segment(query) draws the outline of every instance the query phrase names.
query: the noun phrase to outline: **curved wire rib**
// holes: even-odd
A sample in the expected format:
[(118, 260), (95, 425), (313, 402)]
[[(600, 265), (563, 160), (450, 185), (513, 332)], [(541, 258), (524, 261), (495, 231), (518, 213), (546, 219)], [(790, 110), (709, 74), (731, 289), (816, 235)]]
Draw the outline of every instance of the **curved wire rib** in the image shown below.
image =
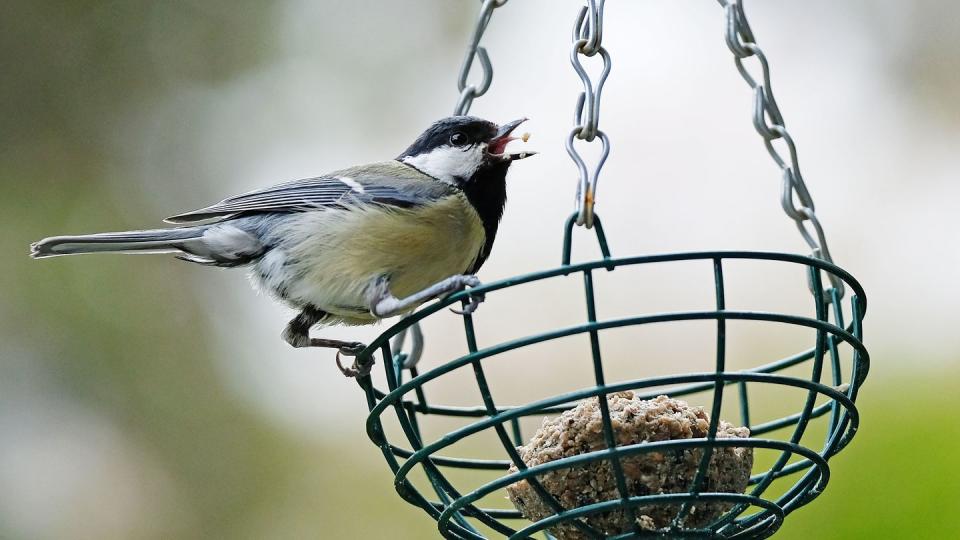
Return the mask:
[[(861, 286), (852, 275), (825, 260), (799, 255), (758, 252), (705, 252), (612, 259), (604, 249), (605, 259), (561, 267), (484, 285), (477, 290), (489, 294), (546, 279), (567, 279), (581, 273), (587, 304), (587, 322), (479, 348), (471, 315), (463, 316), (469, 354), (404, 378), (403, 355), (393, 356), (389, 339), (460, 299), (461, 293), (427, 307), (389, 329), (364, 352), (372, 359), (375, 349), (383, 359), (386, 390), (378, 390), (369, 376), (358, 381), (365, 392), (370, 413), (367, 423), (369, 437), (379, 446), (394, 474), (398, 494), (433, 517), (445, 538), (486, 539), (473, 522), (479, 523), (505, 538), (525, 538), (561, 523), (579, 524), (588, 538), (605, 538), (587, 526), (582, 518), (613, 509), (627, 510), (671, 500), (679, 509), (672, 525), (686, 537), (733, 538), (759, 538), (771, 535), (789, 513), (814, 499), (824, 490), (829, 476), (827, 461), (851, 441), (860, 423), (854, 400), (869, 368), (869, 355), (862, 341), (862, 321), (867, 303)], [(678, 396), (712, 392), (709, 430), (703, 439), (658, 442), (638, 448), (610, 445), (604, 450), (531, 467), (524, 465), (514, 446), (524, 441), (517, 420), (524, 417), (559, 414), (584, 399), (595, 399), (627, 389), (643, 400), (662, 393)], [(662, 444), (704, 448), (691, 485), (685, 493), (632, 496), (617, 478), (619, 498), (565, 510), (545, 489), (539, 493), (547, 503), (553, 498), (555, 516), (517, 529), (505, 522), (520, 518), (519, 511), (475, 506), (480, 499), (519, 480), (537, 482), (536, 476), (548, 471), (603, 459), (618, 465), (624, 455), (653, 451)], [(717, 326), (716, 359), (713, 371), (607, 383), (603, 375), (599, 333), (613, 328), (691, 320), (714, 320)], [(659, 313), (616, 319), (599, 318), (592, 294), (592, 270), (644, 264), (678, 264), (687, 261), (709, 261), (714, 267), (715, 310)], [(589, 337), (595, 379), (590, 387), (521, 405), (496, 405), (483, 362), (508, 351), (580, 333)], [(724, 260), (772, 261), (806, 268), (810, 282), (823, 290), (823, 274), (839, 277), (854, 294), (849, 297), (849, 324), (836, 289), (827, 289), (833, 297), (812, 295), (815, 315), (810, 317), (783, 313), (730, 310), (726, 306), (723, 265)], [(726, 323), (734, 319), (810, 328), (815, 334), (813, 348), (745, 371), (726, 371)], [(752, 429), (750, 439), (720, 439), (716, 437), (725, 387), (734, 385), (743, 397), (749, 388), (774, 385), (799, 389), (807, 394), (796, 412), (750, 425), (749, 401), (741, 400), (741, 420)], [(768, 468), (751, 475), (747, 494), (712, 493), (702, 488), (713, 449), (731, 445), (776, 451), (780, 454)], [(453, 407), (427, 403), (422, 386), (460, 368), (472, 369), (483, 402), (477, 407)], [(506, 459), (443, 457), (444, 448), (486, 431), (496, 432)], [(693, 530), (682, 528), (683, 518), (697, 505), (712, 500), (730, 501), (731, 508), (706, 528)], [(423, 441), (419, 425), (420, 416), (474, 418), (472, 422), (433, 441)], [(481, 486), (461, 491), (447, 475), (450, 469), (500, 470), (506, 475)], [(822, 447), (813, 450), (802, 443), (809, 423), (822, 417), (827, 425)], [(405, 440), (399, 446), (385, 433), (384, 422), (391, 409)], [(430, 501), (409, 478), (414, 469), (421, 469), (437, 499)], [(795, 484), (773, 497), (766, 495), (775, 480), (797, 475)], [(811, 368), (804, 377), (778, 373), (803, 364)], [(792, 426), (784, 441), (758, 438)], [(613, 538), (640, 538), (653, 536), (649, 531), (635, 530)], [(609, 411), (602, 411), (602, 417), (609, 423)], [(828, 366), (832, 376), (822, 381)], [(842, 353), (850, 350), (849, 365)], [(506, 474), (511, 464), (518, 470)], [(744, 514), (751, 507), (760, 511)]]
[[(609, 150), (609, 139), (599, 128), (600, 99), (612, 60), (602, 45), (603, 0), (587, 0), (574, 23), (570, 60), (583, 85), (565, 146), (579, 173), (576, 211), (566, 222), (561, 267), (486, 284), (429, 305), (389, 328), (360, 354), (357, 361), (364, 366), (379, 353), (384, 367), (386, 388), (378, 389), (370, 375), (358, 378), (370, 409), (365, 428), (394, 473), (397, 493), (435, 519), (444, 538), (484, 540), (476, 522), (510, 539), (527, 538), (561, 524), (573, 525), (589, 538), (625, 539), (679, 535), (685, 538), (765, 538), (775, 533), (788, 514), (822, 494), (831, 474), (827, 461), (851, 442), (860, 424), (855, 401), (869, 370), (870, 357), (863, 343), (862, 323), (867, 304), (863, 288), (852, 275), (834, 264), (811, 196), (801, 173), (797, 149), (772, 90), (769, 61), (756, 42), (740, 0), (717, 0), (724, 10), (725, 40), (740, 75), (753, 91), (752, 123), (773, 161), (782, 170), (780, 204), (812, 251), (812, 256), (762, 252), (720, 251), (612, 258), (600, 220), (593, 212), (598, 177)], [(409, 354), (402, 352), (404, 332), (471, 294), (486, 294), (578, 273), (582, 275), (587, 307), (587, 322), (478, 348), (471, 314), (463, 315), (469, 353), (420, 373), (415, 364), (423, 348), (415, 345)], [(593, 270), (635, 265), (680, 263), (686, 261), (710, 261), (713, 266), (715, 306), (714, 310), (654, 313), (616, 319), (598, 318), (593, 289)], [(716, 322), (716, 354), (713, 371), (610, 382), (606, 381), (599, 336), (609, 329), (700, 320)], [(483, 362), (502, 353), (573, 335), (587, 335), (594, 376), (592, 386), (520, 405), (496, 405)], [(644, 400), (665, 392), (673, 397), (708, 394), (711, 416), (706, 437), (617, 447), (606, 395), (627, 390)], [(815, 316), (727, 309), (723, 263), (727, 260), (767, 261), (804, 268)], [(558, 414), (587, 399), (598, 399), (606, 448), (528, 467), (514, 447), (524, 441), (519, 418)], [(727, 371), (727, 322), (732, 320), (811, 329), (815, 335), (811, 349), (742, 371)], [(703, 449), (693, 477), (685, 492), (631, 496), (620, 459), (667, 448)], [(608, 460), (616, 482), (618, 497), (567, 509), (537, 481), (538, 474)], [(725, 447), (747, 447), (779, 453), (771, 466), (750, 476), (748, 493), (711, 493), (704, 488), (714, 450)], [(484, 0), (457, 81), (459, 94), (454, 114), (466, 114), (475, 98), (486, 93), (492, 81), (493, 67), (480, 41), (494, 11), (507, 0)], [(477, 507), (482, 498), (519, 481), (528, 481), (555, 515), (516, 530), (504, 521), (521, 517), (519, 511)], [(657, 504), (679, 507), (667, 531), (632, 531), (607, 537), (589, 525), (588, 516), (619, 510), (634, 524), (638, 508)], [(428, 403), (422, 386), (468, 365), (481, 396), (479, 406), (455, 407)], [(750, 389), (767, 386), (796, 388), (805, 394), (797, 411), (761, 421), (751, 411)], [(440, 454), (453, 444), (492, 429), (508, 459), (448, 457)], [(717, 434), (727, 385), (735, 385), (741, 423), (752, 431), (749, 438), (719, 439)], [(572, 226), (594, 227), (603, 259), (571, 265)], [(472, 489), (459, 489), (444, 470), (461, 469), (509, 471), (512, 466), (517, 470)], [(419, 418), (427, 416), (471, 419), (470, 423), (433, 441), (424, 441)], [(728, 502), (729, 510), (701, 529), (684, 529), (684, 519), (705, 501)], [(591, 171), (574, 146), (575, 138), (589, 142), (600, 138), (601, 156)], [(814, 449), (803, 444), (811, 422), (822, 418), (826, 426), (822, 447)], [(422, 470), (437, 500), (429, 501), (409, 477), (416, 468)], [(599, 77), (592, 81), (583, 66), (583, 58), (598, 55), (603, 63)], [(393, 411), (405, 442), (396, 445), (383, 426)], [(793, 484), (778, 494), (770, 495), (775, 480), (797, 477)], [(476, 84), (467, 83), (475, 58), (481, 64), (481, 80)], [(804, 376), (784, 374), (788, 368), (808, 367)], [(849, 323), (841, 303), (849, 291)], [(786, 430), (785, 440), (770, 439), (778, 430)], [(746, 64), (753, 57), (753, 74)]]

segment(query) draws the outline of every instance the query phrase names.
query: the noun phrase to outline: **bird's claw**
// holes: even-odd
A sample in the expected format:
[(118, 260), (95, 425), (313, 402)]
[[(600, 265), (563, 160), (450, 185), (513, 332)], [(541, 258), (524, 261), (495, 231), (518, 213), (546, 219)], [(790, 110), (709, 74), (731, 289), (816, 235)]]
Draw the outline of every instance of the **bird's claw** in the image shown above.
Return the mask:
[(372, 360), (362, 365), (359, 364), (357, 358), (349, 367), (345, 367), (341, 361), (341, 355), (351, 357), (355, 357), (366, 348), (365, 344), (358, 342), (351, 342), (338, 348), (336, 355), (336, 362), (338, 367), (344, 376), (352, 378), (368, 376), (373, 366)]
[[(479, 306), (485, 299), (485, 295), (482, 293), (468, 293), (469, 302), (465, 304), (462, 310), (459, 310), (455, 308), (450, 308), (450, 311), (459, 315), (469, 315), (475, 312)], [(462, 289), (479, 287), (481, 284), (480, 280), (474, 275), (463, 275), (461, 278), (461, 287)]]
[(485, 299), (485, 295), (482, 293), (476, 293), (469, 295), (469, 302), (465, 304), (462, 310), (454, 308), (450, 308), (450, 311), (459, 315), (469, 315), (473, 313), (478, 309), (480, 305)]

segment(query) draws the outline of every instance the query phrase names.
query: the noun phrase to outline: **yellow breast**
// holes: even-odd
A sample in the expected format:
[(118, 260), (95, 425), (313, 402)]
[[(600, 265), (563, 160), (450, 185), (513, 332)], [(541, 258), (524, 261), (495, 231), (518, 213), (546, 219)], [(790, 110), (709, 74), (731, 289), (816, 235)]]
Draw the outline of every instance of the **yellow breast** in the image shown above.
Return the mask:
[(449, 276), (466, 272), (477, 256), (484, 243), (484, 230), (479, 217), (463, 196), (457, 195), (427, 207), (404, 210), (371, 210), (352, 231), (352, 240), (345, 253), (344, 264), (353, 269), (364, 268), (362, 272), (388, 275), (391, 293), (401, 298), (419, 291)]
[(338, 313), (338, 307), (368, 307), (370, 285), (381, 276), (388, 276), (391, 294), (399, 298), (408, 296), (452, 275), (466, 273), (484, 245), (485, 233), (479, 216), (463, 195), (457, 194), (431, 204), (408, 209), (392, 208), (371, 205), (342, 210), (305, 213), (296, 226), (299, 230), (293, 237), (305, 239), (287, 249), (302, 276), (296, 296), (332, 313)]

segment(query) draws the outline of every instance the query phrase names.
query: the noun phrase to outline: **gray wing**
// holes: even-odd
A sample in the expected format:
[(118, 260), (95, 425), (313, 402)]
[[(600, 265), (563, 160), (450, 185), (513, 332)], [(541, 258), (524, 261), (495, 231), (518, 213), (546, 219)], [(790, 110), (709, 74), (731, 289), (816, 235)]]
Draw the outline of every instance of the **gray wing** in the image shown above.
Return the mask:
[(398, 161), (392, 161), (350, 168), (319, 177), (297, 180), (227, 198), (212, 206), (172, 216), (164, 220), (170, 223), (187, 223), (201, 221), (249, 212), (300, 212), (319, 209), (366, 203), (408, 208), (451, 195), (455, 192), (452, 187)]

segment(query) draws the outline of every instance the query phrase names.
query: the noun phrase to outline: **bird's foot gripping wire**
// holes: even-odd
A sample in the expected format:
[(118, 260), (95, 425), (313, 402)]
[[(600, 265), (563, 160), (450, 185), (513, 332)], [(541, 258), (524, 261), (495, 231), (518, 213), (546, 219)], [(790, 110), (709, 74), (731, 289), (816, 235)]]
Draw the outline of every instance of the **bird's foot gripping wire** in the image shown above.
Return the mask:
[(460, 315), (469, 315), (473, 313), (477, 310), (481, 303), (485, 301), (485, 295), (482, 293), (471, 293), (468, 295), (469, 301), (463, 305), (463, 309), (449, 308), (451, 312)]
[(352, 378), (365, 376), (369, 374), (373, 366), (373, 362), (369, 361), (361, 365), (356, 358), (350, 366), (345, 367), (341, 361), (341, 356), (352, 357), (357, 357), (366, 347), (365, 343), (319, 338), (309, 338), (308, 344), (300, 346), (327, 348), (332, 348), (337, 349), (336, 356), (336, 362), (339, 369), (344, 376)]
[(356, 359), (351, 366), (346, 368), (341, 364), (340, 355), (357, 357), (367, 346), (360, 342), (355, 342), (321, 338), (310, 338), (309, 333), (310, 328), (325, 318), (327, 313), (315, 308), (307, 307), (289, 323), (282, 334), (282, 338), (293, 347), (298, 348), (313, 347), (337, 349), (336, 358), (337, 365), (343, 374), (348, 377), (358, 377), (368, 375), (373, 365), (372, 359), (361, 365)]
[[(454, 275), (421, 291), (401, 299), (394, 296), (390, 293), (387, 279), (379, 279), (372, 288), (376, 293), (372, 296), (371, 307), (371, 313), (378, 318), (385, 318), (401, 314), (414, 308), (424, 302), (436, 298), (444, 297), (467, 288), (474, 288), (480, 285), (479, 279), (473, 275)], [(468, 313), (474, 312), (483, 300), (483, 294), (472, 294), (469, 302), (464, 308), (463, 312)]]
[(336, 357), (336, 362), (338, 367), (343, 375), (350, 378), (363, 377), (368, 376), (373, 366), (372, 359), (362, 364), (359, 363), (359, 358), (355, 358), (353, 362), (349, 367), (345, 367), (341, 362), (341, 355), (351, 357), (356, 357), (367, 346), (358, 342), (354, 342), (346, 346), (341, 347), (337, 350)]

